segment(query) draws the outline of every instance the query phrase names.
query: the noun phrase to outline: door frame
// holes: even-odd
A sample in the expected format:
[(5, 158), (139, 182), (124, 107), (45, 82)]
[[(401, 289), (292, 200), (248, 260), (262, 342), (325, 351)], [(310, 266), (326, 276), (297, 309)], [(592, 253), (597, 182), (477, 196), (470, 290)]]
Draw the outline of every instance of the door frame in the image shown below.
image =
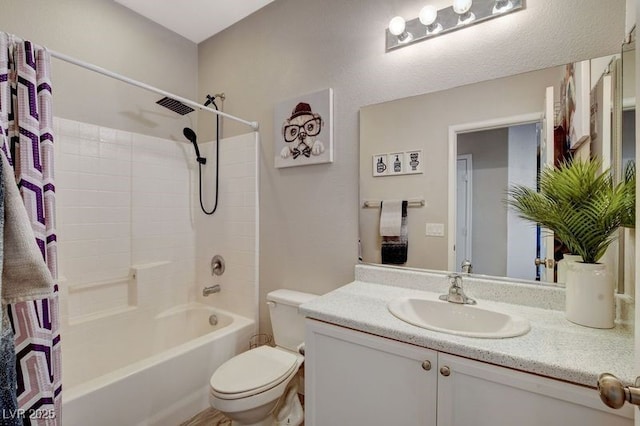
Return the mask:
[(456, 231), (455, 223), (456, 219), (456, 180), (457, 158), (457, 136), (460, 134), (506, 127), (522, 124), (528, 124), (542, 121), (544, 115), (543, 111), (518, 115), (509, 116), (486, 120), (452, 125), (448, 126), (448, 232), (448, 245), (447, 249), (448, 265), (448, 271), (456, 271), (456, 255), (455, 251)]

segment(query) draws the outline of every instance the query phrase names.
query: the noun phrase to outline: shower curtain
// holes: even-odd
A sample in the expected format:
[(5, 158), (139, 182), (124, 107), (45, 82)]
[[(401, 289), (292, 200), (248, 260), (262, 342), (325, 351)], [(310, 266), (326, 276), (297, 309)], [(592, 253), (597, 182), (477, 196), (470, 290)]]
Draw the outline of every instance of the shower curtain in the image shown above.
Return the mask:
[[(55, 223), (55, 190), (53, 178), (53, 161), (52, 96), (50, 78), (50, 55), (46, 50), (27, 41), (23, 41), (5, 33), (0, 33), (0, 147), (13, 167), (3, 173), (14, 173), (41, 253), (53, 278), (57, 281), (57, 261)], [(61, 425), (61, 362), (58, 309), (58, 289), (56, 284), (51, 298), (11, 304), (8, 311), (15, 338), (18, 407), (25, 412), (24, 425)]]

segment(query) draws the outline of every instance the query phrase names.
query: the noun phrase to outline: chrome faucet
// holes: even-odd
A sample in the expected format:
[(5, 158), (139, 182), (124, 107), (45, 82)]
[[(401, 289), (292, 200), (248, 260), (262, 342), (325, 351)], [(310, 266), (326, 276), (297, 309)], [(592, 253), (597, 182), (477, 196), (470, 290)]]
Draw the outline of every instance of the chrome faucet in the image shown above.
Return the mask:
[(221, 291), (221, 289), (220, 285), (212, 285), (214, 286), (205, 287), (203, 288), (203, 292), (202, 293), (204, 297), (208, 296), (211, 294), (217, 293)]
[(461, 267), (461, 271), (464, 273), (468, 274), (472, 273), (472, 269), (473, 269), (471, 261), (467, 259), (466, 259), (462, 262)]
[(473, 299), (466, 296), (463, 290), (462, 283), (462, 275), (455, 273), (447, 275), (450, 281), (450, 285), (448, 293), (443, 295), (439, 296), (439, 299), (445, 301), (458, 304), (466, 304), (475, 305), (477, 302)]

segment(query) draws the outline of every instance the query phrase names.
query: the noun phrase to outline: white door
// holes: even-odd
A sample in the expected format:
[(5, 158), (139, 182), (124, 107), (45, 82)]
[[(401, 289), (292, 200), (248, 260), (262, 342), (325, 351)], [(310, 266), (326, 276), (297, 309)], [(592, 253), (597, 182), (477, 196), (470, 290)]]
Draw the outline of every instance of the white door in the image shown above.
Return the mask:
[(471, 212), (472, 200), (472, 158), (471, 154), (458, 155), (457, 161), (456, 184), (456, 255), (456, 263), (455, 267), (456, 271), (460, 271), (462, 262), (466, 260), (472, 261), (472, 216)]
[[(554, 92), (553, 87), (547, 87), (545, 95), (545, 99), (543, 121), (543, 127), (540, 151), (540, 156), (541, 170), (545, 167), (552, 167), (554, 163)], [(554, 282), (554, 239), (553, 232), (544, 228), (542, 231), (541, 240), (539, 273), (541, 281)]]

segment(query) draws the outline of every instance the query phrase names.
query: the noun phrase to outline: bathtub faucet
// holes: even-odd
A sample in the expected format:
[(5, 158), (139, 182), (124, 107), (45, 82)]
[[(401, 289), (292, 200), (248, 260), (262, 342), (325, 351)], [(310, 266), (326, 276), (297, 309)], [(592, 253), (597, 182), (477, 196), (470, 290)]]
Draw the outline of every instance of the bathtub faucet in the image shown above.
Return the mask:
[(205, 287), (203, 289), (203, 293), (202, 293), (205, 297), (211, 294), (217, 293), (221, 291), (221, 289), (220, 285), (213, 285), (215, 286)]

